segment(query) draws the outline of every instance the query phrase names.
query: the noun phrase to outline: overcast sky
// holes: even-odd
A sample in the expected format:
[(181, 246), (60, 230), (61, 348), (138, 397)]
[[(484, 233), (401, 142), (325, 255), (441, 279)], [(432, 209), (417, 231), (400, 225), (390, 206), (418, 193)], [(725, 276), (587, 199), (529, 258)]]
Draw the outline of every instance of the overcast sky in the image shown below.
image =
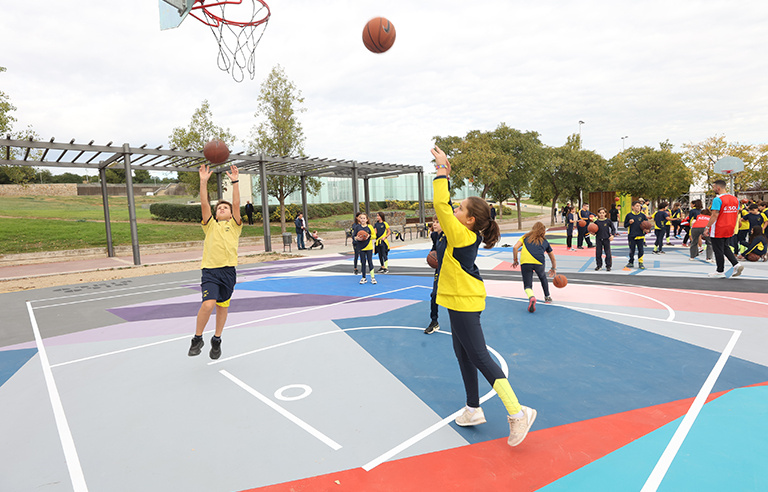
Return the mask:
[[(559, 146), (581, 126), (583, 146), (609, 158), (621, 151), (623, 135), (627, 146), (656, 146), (668, 138), (677, 148), (723, 133), (729, 141), (751, 144), (768, 143), (768, 7), (767, 1), (653, 1), (599, 0), (592, 1), (442, 0), (268, 0), (273, 14), (256, 53), (256, 78), (238, 83), (216, 66), (217, 44), (209, 28), (190, 16), (178, 29), (159, 31), (158, 0), (19, 0), (4, 3), (0, 36), (2, 44), (0, 88), (17, 108), (15, 131), (31, 125), (41, 138), (65, 141), (166, 146), (173, 127), (188, 126), (193, 113), (207, 98), (216, 124), (229, 129), (242, 141), (250, 137), (261, 84), (275, 64), (280, 64), (305, 97), (306, 112), (300, 115), (306, 137), (305, 151), (308, 156), (428, 166), (433, 136), (463, 135), (472, 130), (492, 130), (501, 122), (520, 130), (538, 132), (544, 145)], [(366, 21), (379, 15), (391, 19), (398, 36), (390, 52), (374, 55), (365, 49), (360, 38)], [(241, 142), (233, 151), (245, 150)]]

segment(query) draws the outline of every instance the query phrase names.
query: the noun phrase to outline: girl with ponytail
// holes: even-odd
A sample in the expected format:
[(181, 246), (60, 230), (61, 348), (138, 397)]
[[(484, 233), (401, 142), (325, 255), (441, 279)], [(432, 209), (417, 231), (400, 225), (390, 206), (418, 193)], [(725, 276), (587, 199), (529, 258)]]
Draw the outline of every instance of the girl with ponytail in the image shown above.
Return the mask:
[(481, 241), (490, 250), (500, 239), (499, 225), (490, 218), (490, 207), (485, 201), (477, 197), (471, 197), (462, 201), (456, 209), (452, 209), (448, 187), (450, 164), (444, 152), (437, 147), (431, 150), (435, 159), (437, 176), (433, 182), (435, 211), (446, 238), (445, 244), (437, 249), (439, 269), (437, 273), (437, 288), (436, 303), (448, 309), (454, 349), (459, 365), (466, 392), (466, 406), (463, 412), (455, 421), (459, 426), (473, 426), (487, 422), (479, 403), (478, 370), (482, 373), (499, 396), (509, 414), (508, 421), (510, 427), (509, 446), (516, 446), (523, 441), (535, 420), (537, 414), (536, 410), (520, 404), (504, 373), (488, 352), (480, 322), (480, 316), (485, 307), (486, 290), (475, 261)]

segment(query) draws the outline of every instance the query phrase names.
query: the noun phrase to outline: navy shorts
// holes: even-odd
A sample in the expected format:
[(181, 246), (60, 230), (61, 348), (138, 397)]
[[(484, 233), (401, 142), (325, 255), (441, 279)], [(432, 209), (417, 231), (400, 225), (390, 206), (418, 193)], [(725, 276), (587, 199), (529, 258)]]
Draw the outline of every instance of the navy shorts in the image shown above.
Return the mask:
[(222, 307), (228, 307), (230, 299), (233, 293), (236, 282), (236, 268), (231, 266), (225, 267), (209, 269), (205, 268), (202, 269), (201, 281), (202, 297), (203, 302), (210, 300), (216, 300), (216, 304)]

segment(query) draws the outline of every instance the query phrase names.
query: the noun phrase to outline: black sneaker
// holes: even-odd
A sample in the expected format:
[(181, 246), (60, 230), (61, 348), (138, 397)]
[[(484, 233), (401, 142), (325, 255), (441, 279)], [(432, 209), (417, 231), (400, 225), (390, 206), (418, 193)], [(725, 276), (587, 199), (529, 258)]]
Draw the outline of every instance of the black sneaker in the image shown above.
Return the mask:
[(359, 273), (359, 271), (356, 267), (354, 270), (354, 275), (358, 275)]
[(383, 269), (382, 273), (387, 274), (389, 272), (388, 268), (383, 268)]
[(215, 336), (211, 338), (211, 348), (209, 353), (210, 359), (218, 359), (221, 355), (221, 338), (216, 338)]
[(611, 267), (606, 267), (606, 271), (611, 271)]
[(436, 321), (432, 321), (429, 325), (425, 330), (424, 333), (427, 334), (431, 334), (439, 330), (439, 323)]
[(624, 267), (627, 268), (634, 268), (634, 263), (631, 262), (629, 263)]
[(380, 267), (377, 271), (377, 273), (384, 273), (386, 271), (384, 267)]
[(600, 266), (596, 266), (594, 270), (596, 271), (600, 271), (602, 267)]
[(187, 356), (196, 356), (200, 354), (203, 346), (204, 346), (204, 342), (202, 337), (193, 337), (189, 351)]

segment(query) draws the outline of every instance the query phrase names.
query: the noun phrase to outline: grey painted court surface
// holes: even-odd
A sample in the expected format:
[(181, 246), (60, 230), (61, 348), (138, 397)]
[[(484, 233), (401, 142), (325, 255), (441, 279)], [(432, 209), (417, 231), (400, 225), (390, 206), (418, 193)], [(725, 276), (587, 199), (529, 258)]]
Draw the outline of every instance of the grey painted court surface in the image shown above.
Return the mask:
[[(316, 260), (242, 266), (224, 337), (222, 360), (214, 362), (207, 357), (209, 332), (202, 356), (191, 358), (186, 355), (199, 301), (199, 273), (193, 272), (3, 294), (4, 315), (0, 352), (8, 356), (0, 389), (0, 490), (107, 491), (232, 491), (249, 489), (406, 458), (468, 445), (472, 441), (466, 431), (439, 422), (450, 415), (439, 413), (356, 337), (394, 332), (409, 343), (436, 350), (448, 366), (455, 363), (446, 334), (439, 339), (421, 334), (428, 316), (402, 320), (392, 315), (422, 305), (428, 300), (431, 270), (424, 265), (425, 245), (415, 245), (392, 255), (390, 276), (378, 275), (379, 285), (360, 286), (350, 272), (350, 258), (336, 255)], [(659, 267), (640, 274), (618, 271), (607, 274), (583, 269), (589, 258), (558, 253), (559, 270), (570, 277), (569, 287), (552, 292), (559, 309), (582, 314), (720, 353), (740, 331), (730, 357), (768, 368), (767, 293), (768, 264), (749, 264), (743, 279), (710, 280), (702, 277), (714, 268), (670, 253)], [(516, 317), (525, 312), (519, 273), (504, 269), (511, 256), (507, 247), (479, 260), (490, 297), (504, 300)], [(371, 322), (358, 328), (342, 328), (341, 320), (356, 320), (368, 316)], [(416, 380), (439, 376), (416, 364)], [(399, 446), (433, 426), (437, 428), (398, 451)], [(669, 279), (684, 276), (691, 293)], [(514, 357), (510, 351), (505, 362), (514, 366)], [(713, 289), (713, 282), (721, 282), (725, 289)], [(11, 357), (29, 356), (16, 364)], [(454, 411), (464, 404), (458, 399)]]

